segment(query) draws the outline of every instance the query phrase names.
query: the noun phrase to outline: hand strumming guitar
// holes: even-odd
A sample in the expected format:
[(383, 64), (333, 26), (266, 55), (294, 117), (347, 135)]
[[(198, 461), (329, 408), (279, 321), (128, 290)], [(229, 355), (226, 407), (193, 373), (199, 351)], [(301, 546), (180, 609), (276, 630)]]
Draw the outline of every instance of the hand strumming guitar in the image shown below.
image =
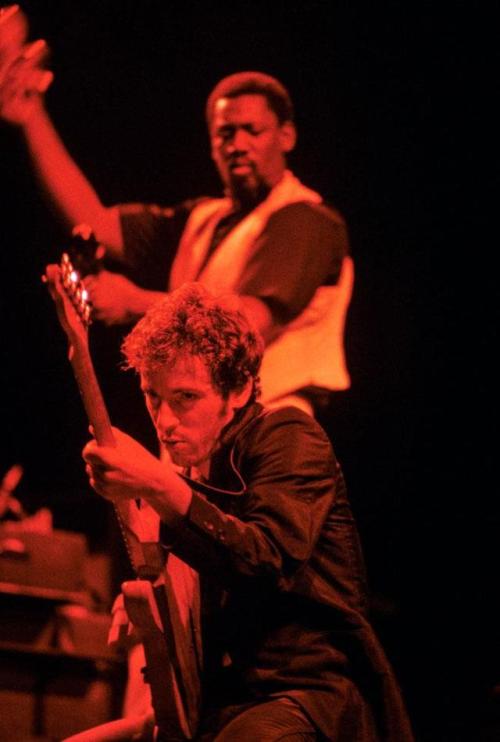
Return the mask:
[(83, 280), (93, 307), (92, 312), (93, 319), (100, 321), (107, 325), (127, 324), (137, 321), (154, 302), (165, 297), (164, 293), (143, 289), (122, 275), (105, 270), (101, 270), (96, 274), (88, 276)]

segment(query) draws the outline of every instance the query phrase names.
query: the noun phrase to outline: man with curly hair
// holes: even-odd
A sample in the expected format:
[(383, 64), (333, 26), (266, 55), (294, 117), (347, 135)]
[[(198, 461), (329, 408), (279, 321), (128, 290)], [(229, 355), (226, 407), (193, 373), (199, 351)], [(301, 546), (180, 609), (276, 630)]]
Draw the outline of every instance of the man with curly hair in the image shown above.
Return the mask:
[[(83, 451), (90, 483), (99, 494), (113, 502), (141, 498), (160, 516), (160, 539), (171, 559), (187, 565), (199, 582), (179, 611), (193, 646), (202, 646), (199, 664), (201, 691), (198, 728), (190, 737), (204, 741), (336, 740), (405, 742), (413, 739), (394, 675), (366, 617), (367, 602), (363, 558), (340, 467), (324, 430), (308, 415), (293, 406), (270, 411), (257, 402), (262, 344), (234, 297), (216, 298), (198, 284), (187, 284), (151, 308), (123, 342), (126, 364), (138, 372), (146, 404), (159, 438), (170, 454), (171, 462), (158, 460), (125, 433), (115, 430), (116, 448), (102, 447), (91, 441)], [(150, 719), (127, 719), (76, 736), (74, 740), (145, 739)]]

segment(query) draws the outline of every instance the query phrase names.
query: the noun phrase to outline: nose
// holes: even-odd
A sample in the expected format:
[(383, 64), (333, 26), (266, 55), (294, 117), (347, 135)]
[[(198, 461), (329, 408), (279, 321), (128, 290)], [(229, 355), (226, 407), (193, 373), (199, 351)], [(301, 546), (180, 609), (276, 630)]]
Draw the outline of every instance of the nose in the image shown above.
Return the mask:
[(160, 437), (168, 437), (175, 429), (179, 422), (179, 420), (168, 403), (163, 400), (158, 409), (155, 418), (155, 425)]
[(229, 144), (229, 150), (232, 152), (239, 152), (246, 153), (249, 148), (249, 137), (247, 132), (243, 129), (236, 129), (232, 138)]

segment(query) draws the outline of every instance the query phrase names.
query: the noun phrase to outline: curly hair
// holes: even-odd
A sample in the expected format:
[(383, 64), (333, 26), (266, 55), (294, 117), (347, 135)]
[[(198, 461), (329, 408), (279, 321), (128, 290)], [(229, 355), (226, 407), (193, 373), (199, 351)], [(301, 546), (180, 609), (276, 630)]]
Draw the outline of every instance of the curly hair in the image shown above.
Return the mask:
[(263, 354), (263, 341), (248, 319), (239, 309), (240, 300), (236, 296), (230, 295), (215, 297), (198, 283), (187, 283), (150, 308), (123, 341), (122, 349), (125, 359), (124, 368), (133, 369), (138, 373), (155, 371), (163, 367), (171, 368), (181, 352), (197, 356), (203, 361), (210, 373), (212, 383), (225, 400), (232, 391), (241, 391), (249, 379), (253, 380), (252, 400), (257, 397), (260, 389), (258, 374)]
[(255, 71), (246, 71), (229, 75), (218, 82), (209, 95), (206, 104), (205, 114), (208, 127), (210, 129), (215, 103), (221, 98), (233, 98), (245, 94), (257, 94), (265, 97), (269, 107), (276, 115), (280, 124), (294, 120), (294, 110), (292, 101), (288, 91), (280, 81), (273, 77), (264, 73)]

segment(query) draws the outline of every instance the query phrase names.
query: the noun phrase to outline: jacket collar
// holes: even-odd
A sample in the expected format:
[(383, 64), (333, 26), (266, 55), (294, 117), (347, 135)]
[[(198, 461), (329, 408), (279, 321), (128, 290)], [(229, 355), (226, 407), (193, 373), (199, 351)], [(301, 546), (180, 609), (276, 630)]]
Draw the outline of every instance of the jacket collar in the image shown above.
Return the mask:
[(203, 478), (194, 480), (184, 474), (179, 474), (190, 486), (194, 490), (210, 497), (214, 495), (241, 496), (246, 493), (246, 484), (236, 464), (235, 457), (236, 445), (238, 440), (259, 416), (263, 413), (264, 409), (260, 403), (253, 402), (238, 411), (222, 432), (219, 445), (211, 457), (210, 466), (209, 480)]
[(244, 430), (254, 419), (260, 415), (264, 408), (259, 402), (252, 402), (236, 412), (234, 417), (222, 431), (219, 445), (217, 450), (226, 449), (234, 444), (236, 440)]

